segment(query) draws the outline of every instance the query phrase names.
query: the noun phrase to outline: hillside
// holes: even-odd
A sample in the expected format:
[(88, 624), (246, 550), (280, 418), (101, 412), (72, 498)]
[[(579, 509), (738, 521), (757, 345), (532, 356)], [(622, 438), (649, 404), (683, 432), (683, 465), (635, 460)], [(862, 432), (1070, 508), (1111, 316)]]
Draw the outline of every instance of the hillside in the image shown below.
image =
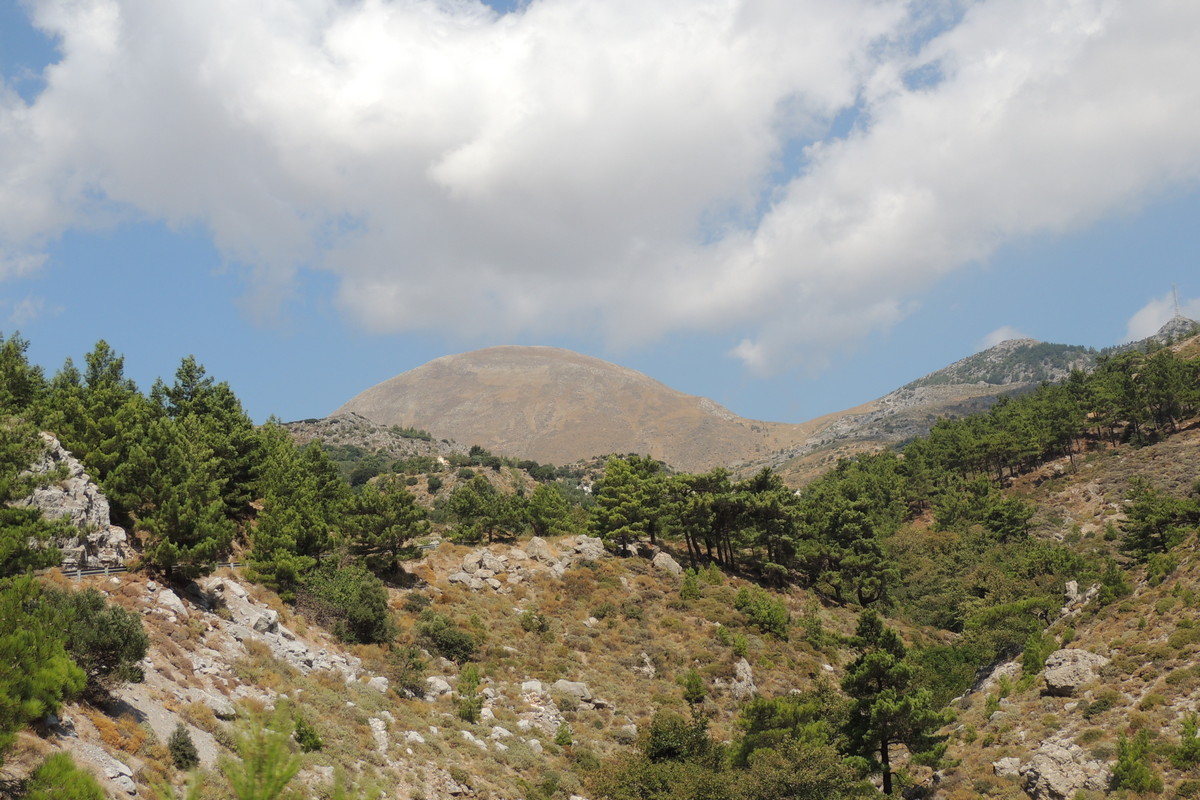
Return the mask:
[[(1064, 386), (1042, 386), (969, 419), (942, 422), (903, 449), (846, 461), (796, 492), (767, 470), (745, 479), (724, 472), (678, 473), (639, 455), (611, 459), (585, 489), (576, 474), (502, 458), (480, 448), (441, 456), (429, 433), (341, 418), (378, 438), (378, 448), (421, 446), (355, 486), (343, 478), (326, 448), (298, 446), (280, 425), (251, 426), (228, 387), (208, 379), (193, 358), (147, 397), (121, 378), (119, 360), (99, 344), (111, 378), (49, 382), (23, 362), (20, 340), (2, 353), (11, 391), (0, 430), (0, 653), (0, 748), (7, 796), (44, 800), (37, 783), (103, 779), (108, 797), (157, 796), (198, 766), (199, 799), (397, 796), (411, 800), (765, 800), (878, 796), (1084, 798), (1161, 786), (1188, 797), (1200, 747), (1193, 718), (1197, 534), (1200, 529), (1200, 367), (1169, 349), (1120, 355)], [(237, 776), (269, 767), (298, 770), (288, 793), (246, 794)], [(437, 489), (426, 467), (441, 458), (462, 466)], [(104, 436), (124, 419), (141, 420), (116, 440)]]
[(640, 373), (604, 361), (557, 348), (504, 346), (439, 358), (360, 393), (334, 412), (333, 417), (353, 412), (384, 426), (395, 425), (427, 429), (437, 437), (480, 446), (501, 454), (562, 465), (602, 454), (634, 452), (649, 455), (684, 470), (703, 470), (748, 460), (785, 446), (804, 435), (805, 426), (758, 422), (741, 418), (709, 400), (680, 393)]

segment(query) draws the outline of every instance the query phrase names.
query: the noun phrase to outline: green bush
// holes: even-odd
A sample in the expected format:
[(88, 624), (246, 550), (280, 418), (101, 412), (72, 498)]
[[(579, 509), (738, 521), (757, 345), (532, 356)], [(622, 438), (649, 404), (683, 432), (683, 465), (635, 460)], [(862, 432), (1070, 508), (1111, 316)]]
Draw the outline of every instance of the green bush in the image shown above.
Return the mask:
[(422, 696), (425, 690), (426, 664), (419, 648), (410, 645), (394, 648), (389, 652), (387, 675), (394, 690), (403, 695)]
[(790, 614), (785, 605), (766, 591), (758, 587), (742, 587), (737, 593), (733, 605), (748, 617), (751, 623), (765, 633), (772, 634), (783, 640), (787, 640), (790, 623)]
[(26, 786), (25, 800), (105, 800), (105, 794), (94, 778), (87, 772), (77, 766), (68, 752), (59, 752), (48, 757), (32, 775)]
[(1115, 789), (1128, 789), (1135, 792), (1161, 792), (1163, 788), (1163, 780), (1150, 767), (1147, 760), (1147, 753), (1149, 746), (1149, 732), (1142, 728), (1131, 741), (1123, 733), (1119, 736), (1117, 761), (1112, 770), (1111, 787)]
[(573, 734), (569, 725), (563, 721), (557, 729), (554, 739), (554, 744), (563, 747), (570, 746), (573, 742)]
[(475, 654), (478, 645), (474, 637), (458, 627), (448, 618), (431, 610), (427, 610), (422, 613), (416, 628), (418, 635), (430, 648), (440, 655), (457, 663), (463, 663), (470, 660)]
[(42, 594), (41, 601), (48, 617), (64, 634), (64, 646), (75, 662), (87, 675), (86, 695), (93, 700), (102, 700), (116, 684), (127, 681), (138, 682), (142, 677), (138, 662), (145, 657), (149, 646), (149, 639), (143, 628), (140, 616), (121, 607), (108, 604), (104, 596), (94, 589), (75, 592), (48, 588)]
[(295, 727), (293, 733), (294, 739), (302, 751), (306, 753), (321, 750), (324, 742), (314, 727), (309, 724), (303, 715), (297, 715), (295, 722)]
[(531, 610), (527, 610), (520, 615), (520, 625), (524, 631), (532, 633), (545, 633), (549, 631), (550, 625), (549, 619), (544, 615)]
[(386, 589), (381, 581), (360, 563), (352, 561), (339, 564), (330, 560), (304, 577), (297, 595), (298, 605), (306, 612), (313, 615), (345, 642), (368, 644), (387, 642), (395, 636), (395, 628), (388, 605)]
[(1180, 744), (1176, 747), (1171, 756), (1171, 762), (1177, 769), (1184, 770), (1190, 769), (1200, 763), (1200, 736), (1198, 736), (1198, 716), (1194, 713), (1189, 715), (1182, 721), (1181, 736)]
[(439, 476), (435, 475), (429, 475), (427, 478), (427, 489), (430, 495), (435, 494), (443, 487), (444, 483), (443, 479)]
[(175, 768), (182, 770), (189, 770), (199, 765), (199, 754), (188, 729), (184, 724), (178, 723), (168, 742), (168, 750)]

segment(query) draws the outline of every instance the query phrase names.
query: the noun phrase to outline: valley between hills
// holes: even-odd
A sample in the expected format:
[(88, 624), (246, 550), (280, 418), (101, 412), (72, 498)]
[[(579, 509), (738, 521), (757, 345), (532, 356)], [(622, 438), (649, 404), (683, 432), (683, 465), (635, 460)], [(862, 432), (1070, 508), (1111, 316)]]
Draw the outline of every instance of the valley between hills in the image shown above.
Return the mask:
[(849, 412), (796, 426), (751, 421), (620, 368), (553, 348), (500, 348), (441, 359), (357, 396), (328, 419), (252, 426), (232, 391), (188, 357), (171, 383), (146, 396), (122, 376), (121, 357), (102, 343), (86, 357), (87, 372), (48, 377), (25, 360), (21, 339), (2, 342), (3, 515), (0, 592), (0, 796), (16, 798), (490, 798), (494, 800), (757, 800), (878, 796), (1053, 799), (1200, 796), (1200, 561), (1200, 342), (1186, 324), (1137, 347), (1105, 353), (1028, 341), (1007, 342)]

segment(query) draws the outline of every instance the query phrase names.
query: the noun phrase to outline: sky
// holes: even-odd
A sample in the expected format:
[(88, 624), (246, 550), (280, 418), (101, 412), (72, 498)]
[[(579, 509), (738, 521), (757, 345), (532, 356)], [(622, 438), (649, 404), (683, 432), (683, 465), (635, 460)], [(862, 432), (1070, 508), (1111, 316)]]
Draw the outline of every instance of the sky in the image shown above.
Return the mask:
[(614, 361), (751, 418), (795, 422), (857, 405), (1003, 339), (1019, 337), (1103, 347), (1149, 335), (1176, 311), (1200, 319), (1200, 4), (1166, 0), (497, 0), (177, 0), (0, 0), (0, 333), (28, 338), (30, 358), (51, 373), (104, 338), (126, 358), (126, 372), (144, 389), (190, 354), (233, 387), (254, 419), (320, 417), (367, 387), (443, 355), (501, 344), (552, 344)]

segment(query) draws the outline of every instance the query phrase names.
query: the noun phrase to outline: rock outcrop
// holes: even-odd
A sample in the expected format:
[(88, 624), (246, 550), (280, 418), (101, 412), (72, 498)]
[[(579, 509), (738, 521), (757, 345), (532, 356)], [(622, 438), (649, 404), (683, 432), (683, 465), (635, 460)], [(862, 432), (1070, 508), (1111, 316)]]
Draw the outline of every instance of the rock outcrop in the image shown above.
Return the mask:
[(101, 567), (123, 567), (132, 554), (125, 530), (111, 524), (109, 501), (87, 474), (82, 463), (71, 455), (51, 433), (41, 433), (44, 448), (39, 458), (30, 468), (31, 474), (51, 477), (46, 485), (38, 487), (31, 496), (18, 501), (13, 505), (38, 508), (47, 520), (65, 519), (77, 533), (54, 538), (50, 543), (62, 552), (62, 568), (68, 570)]
[(1022, 765), (1019, 771), (1026, 793), (1034, 800), (1069, 800), (1082, 790), (1104, 791), (1107, 787), (1111, 774), (1106, 764), (1087, 759), (1083, 748), (1068, 739), (1050, 739), (1043, 743), (1028, 763)]

